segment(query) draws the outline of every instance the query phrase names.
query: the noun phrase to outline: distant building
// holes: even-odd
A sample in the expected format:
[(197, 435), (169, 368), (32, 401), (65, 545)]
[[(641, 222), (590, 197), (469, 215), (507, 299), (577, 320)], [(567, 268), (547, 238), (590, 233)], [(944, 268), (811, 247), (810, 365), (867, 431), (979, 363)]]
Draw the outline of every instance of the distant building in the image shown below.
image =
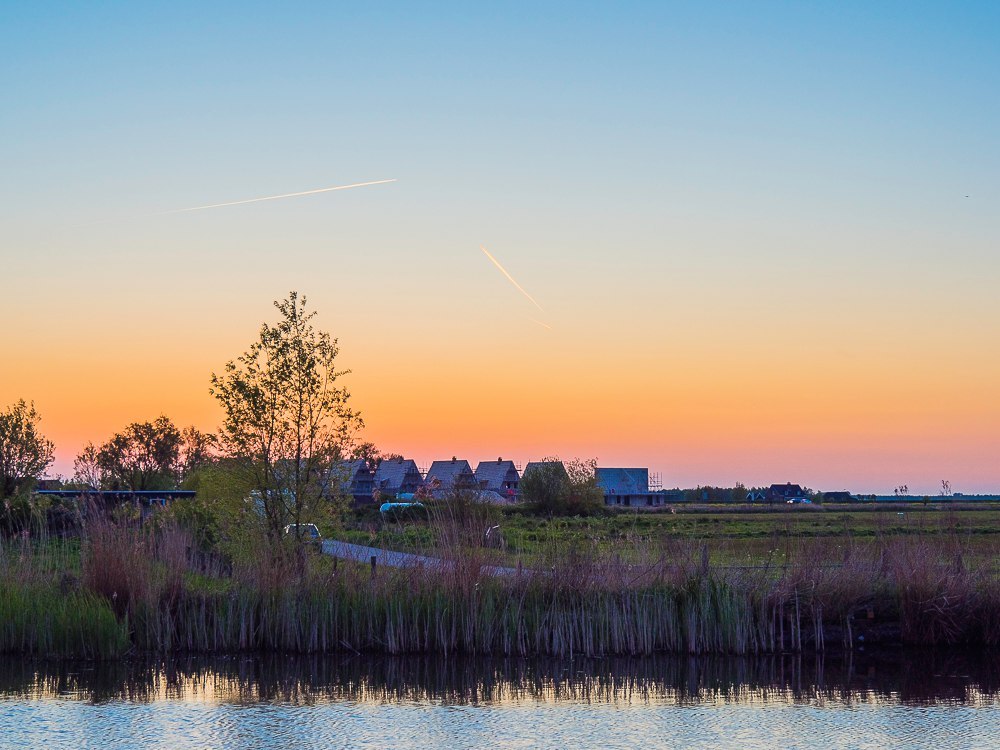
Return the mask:
[(746, 497), (747, 502), (753, 503), (756, 502), (767, 502), (768, 494), (767, 490), (761, 489), (752, 489), (747, 492)]
[(373, 502), (374, 475), (364, 458), (355, 460), (338, 462), (331, 470), (331, 483), (337, 484), (343, 494), (350, 495), (356, 503)]
[(647, 468), (599, 468), (595, 469), (597, 483), (603, 490), (605, 494), (630, 495), (647, 494), (649, 490), (649, 473)]
[(683, 500), (683, 493), (659, 491), (651, 492), (649, 486), (649, 472), (647, 468), (609, 468), (597, 467), (595, 471), (596, 482), (603, 492), (605, 505), (612, 506), (639, 507), (658, 507)]
[(849, 491), (831, 491), (822, 493), (824, 502), (850, 502), (855, 500), (854, 495), (853, 497)]
[(381, 461), (375, 471), (373, 478), (373, 492), (376, 488), (381, 493), (392, 496), (414, 493), (424, 485), (423, 478), (415, 462), (410, 459), (393, 459)]
[(434, 490), (446, 491), (456, 489), (473, 489), (477, 486), (476, 477), (468, 461), (454, 458), (450, 460), (433, 462), (425, 478), (425, 485)]
[(194, 499), (197, 492), (188, 490), (95, 490), (88, 487), (79, 489), (36, 490), (34, 494), (51, 499), (59, 499), (64, 506), (71, 505), (81, 511), (86, 511), (90, 508), (100, 508), (107, 510), (117, 506), (131, 505), (139, 511), (141, 521), (145, 521), (158, 509), (169, 506), (173, 501), (180, 499)]
[(772, 484), (766, 492), (766, 498), (768, 502), (784, 502), (805, 499), (807, 496), (801, 487), (797, 484), (785, 483), (787, 484)]
[(475, 471), (475, 479), (480, 489), (495, 492), (503, 496), (512, 498), (517, 496), (520, 479), (520, 475), (512, 461), (499, 458), (495, 461), (484, 461), (479, 463)]

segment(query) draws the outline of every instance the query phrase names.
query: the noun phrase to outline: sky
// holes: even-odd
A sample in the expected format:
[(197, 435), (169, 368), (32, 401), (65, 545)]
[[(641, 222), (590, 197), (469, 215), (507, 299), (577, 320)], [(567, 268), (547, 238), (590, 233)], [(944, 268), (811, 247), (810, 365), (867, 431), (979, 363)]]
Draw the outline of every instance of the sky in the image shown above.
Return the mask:
[[(487, 4), (5, 3), (0, 10), (0, 406), (33, 399), (57, 451), (53, 472), (68, 474), (82, 444), (102, 441), (127, 424), (167, 414), (176, 424), (215, 429), (222, 414), (208, 392), (209, 376), (245, 350), (291, 289), (306, 295), (320, 327), (337, 337), (353, 404), (366, 420), (365, 438), (426, 465), (436, 458), (594, 457), (603, 466), (649, 466), (667, 487), (796, 482), (818, 490), (939, 492), (943, 478), (958, 492), (1000, 491), (1000, 67), (996, 3), (568, 3)], [(164, 212), (391, 178), (397, 182), (192, 212)], [(482, 245), (536, 302), (535, 306), (484, 255)]]

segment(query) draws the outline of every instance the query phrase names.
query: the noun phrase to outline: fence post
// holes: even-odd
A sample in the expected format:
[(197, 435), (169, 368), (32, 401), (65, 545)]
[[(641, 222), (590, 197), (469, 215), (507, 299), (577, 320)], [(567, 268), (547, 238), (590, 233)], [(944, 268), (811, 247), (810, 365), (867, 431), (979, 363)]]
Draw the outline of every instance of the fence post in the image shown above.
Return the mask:
[(373, 554), (370, 559), (371, 566), (371, 570), (372, 574), (375, 574), (376, 570), (377, 562), (377, 557)]

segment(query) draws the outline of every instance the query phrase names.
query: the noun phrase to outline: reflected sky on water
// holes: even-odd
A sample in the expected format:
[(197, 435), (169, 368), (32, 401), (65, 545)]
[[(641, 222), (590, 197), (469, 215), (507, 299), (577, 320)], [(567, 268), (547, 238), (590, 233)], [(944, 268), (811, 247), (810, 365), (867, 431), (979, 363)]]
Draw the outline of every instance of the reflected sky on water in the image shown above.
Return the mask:
[(935, 651), (852, 655), (848, 658), (779, 656), (760, 658), (715, 657), (584, 660), (515, 660), (411, 658), (238, 656), (224, 659), (133, 660), (114, 664), (48, 663), (9, 657), (0, 662), (0, 747), (201, 748), (286, 747), (402, 748), (589, 747), (703, 747), (718, 750), (747, 747), (940, 748), (996, 747), (1000, 731), (1000, 656)]

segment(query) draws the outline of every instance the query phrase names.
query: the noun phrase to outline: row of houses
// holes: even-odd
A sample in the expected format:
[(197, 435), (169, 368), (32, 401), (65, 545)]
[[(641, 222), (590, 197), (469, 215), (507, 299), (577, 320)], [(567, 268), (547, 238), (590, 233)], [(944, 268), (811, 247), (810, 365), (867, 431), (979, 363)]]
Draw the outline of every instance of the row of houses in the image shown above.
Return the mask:
[[(458, 489), (475, 490), (485, 494), (487, 499), (502, 502), (518, 501), (520, 483), (523, 476), (548, 462), (529, 462), (521, 473), (513, 461), (501, 458), (480, 462), (474, 470), (468, 461), (454, 457), (450, 460), (434, 461), (426, 473), (422, 473), (414, 460), (402, 458), (383, 460), (372, 470), (364, 459), (345, 462), (339, 469), (343, 491), (353, 496), (357, 503), (370, 502), (376, 494), (385, 497), (406, 497), (420, 493), (442, 493)], [(645, 468), (596, 468), (596, 480), (604, 493), (606, 505), (659, 506), (682, 499), (679, 492), (650, 491), (649, 470)], [(550, 462), (559, 466), (565, 472), (561, 462)]]
[[(382, 460), (373, 471), (364, 459), (345, 462), (340, 468), (342, 490), (354, 497), (357, 502), (371, 501), (376, 493), (383, 496), (396, 497), (413, 495), (423, 490), (434, 492), (446, 492), (458, 489), (477, 490), (496, 494), (500, 500), (514, 501), (517, 497), (521, 474), (512, 460), (481, 461), (474, 471), (468, 461), (456, 458), (434, 462), (425, 474), (421, 472), (414, 460), (398, 458)], [(533, 462), (524, 467), (526, 472), (540, 464)]]
[[(520, 496), (519, 488), (522, 477), (546, 462), (529, 462), (521, 473), (513, 461), (499, 458), (494, 461), (483, 461), (473, 470), (468, 461), (453, 457), (449, 460), (435, 461), (424, 474), (412, 459), (396, 459), (382, 460), (373, 471), (363, 459), (345, 463), (341, 469), (343, 490), (360, 503), (371, 502), (376, 492), (383, 497), (408, 497), (419, 493), (434, 494), (460, 489), (479, 491), (483, 499), (499, 502), (516, 502)], [(595, 472), (597, 485), (603, 490), (605, 505), (628, 507), (658, 507), (684, 501), (687, 494), (681, 490), (665, 490), (652, 487), (648, 468), (596, 467)], [(807, 491), (797, 484), (785, 483), (748, 491), (745, 500), (751, 503), (792, 503), (809, 502)], [(864, 499), (845, 491), (823, 492), (824, 501), (832, 502), (850, 502)]]

